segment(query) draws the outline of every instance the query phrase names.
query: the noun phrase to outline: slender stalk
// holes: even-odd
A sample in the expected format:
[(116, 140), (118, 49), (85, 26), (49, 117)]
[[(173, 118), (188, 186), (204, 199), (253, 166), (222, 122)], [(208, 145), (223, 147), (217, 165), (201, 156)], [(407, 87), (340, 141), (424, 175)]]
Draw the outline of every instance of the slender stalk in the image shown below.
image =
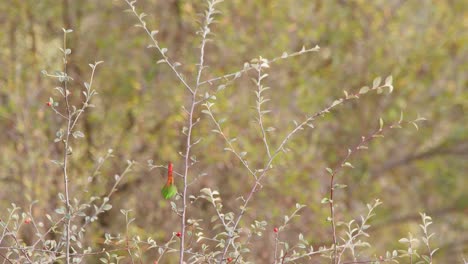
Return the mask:
[(180, 264), (184, 263), (185, 243), (187, 208), (188, 187), (189, 185), (188, 180), (188, 176), (190, 164), (190, 155), (192, 144), (192, 133), (194, 125), (195, 124), (193, 118), (196, 107), (198, 104), (196, 98), (198, 90), (200, 86), (200, 82), (204, 67), (205, 52), (205, 48), (207, 41), (207, 37), (210, 31), (209, 29), (209, 25), (211, 22), (211, 16), (214, 12), (214, 7), (215, 1), (210, 1), (212, 2), (208, 2), (209, 7), (207, 12), (202, 30), (200, 31), (202, 34), (202, 39), (200, 47), (200, 52), (197, 76), (196, 77), (196, 83), (194, 89), (188, 89), (192, 92), (190, 108), (188, 120), (188, 127), (186, 143), (184, 170), (183, 181), (184, 179), (184, 184), (182, 196), (182, 203), (183, 209), (181, 219), (181, 237), (179, 257), (179, 262)]
[(127, 252), (130, 258), (131, 263), (134, 264), (134, 260), (132, 254), (130, 245), (129, 240), (130, 242), (129, 233), (129, 225), (130, 223), (128, 217), (128, 213), (125, 214), (126, 225), (125, 236), (125, 240)]
[(420, 213), (420, 214), (422, 218), (423, 225), (420, 225), (424, 233), (423, 241), (428, 251), (429, 263), (430, 264), (434, 263), (433, 262), (433, 253), (439, 249), (432, 250), (429, 241), (433, 234), (428, 234), (428, 226), (432, 224), (432, 218), (424, 213)]
[(291, 137), (305, 126), (309, 122), (315, 118), (313, 117), (309, 117), (303, 122), (292, 130), (283, 140), (279, 146), (265, 165), (261, 175), (257, 178), (247, 197), (244, 202), (244, 204), (240, 207), (242, 208), (238, 216), (232, 229), (230, 230), (228, 239), (226, 244), (222, 255), (220, 258), (222, 261), (227, 253), (229, 246), (233, 241), (233, 233), (237, 228), (247, 209), (247, 206), (252, 198), (258, 187), (261, 186), (261, 180), (267, 175), (268, 169), (272, 164), (277, 155), (282, 151), (284, 147)]
[(352, 231), (350, 226), (347, 227), (351, 230), (348, 233), (353, 234), (348, 240), (341, 251), (338, 256), (338, 263), (341, 263), (341, 258), (347, 248), (350, 248), (352, 252), (353, 260), (356, 261), (358, 260), (354, 251), (354, 247), (353, 243), (358, 237), (362, 235), (366, 235), (364, 227), (366, 226), (366, 224), (374, 215), (373, 210), (374, 212), (375, 208), (381, 204), (380, 200), (376, 199), (374, 204), (370, 207), (367, 215), (362, 221), (357, 230), (358, 231)]
[(181, 229), (179, 263), (184, 263), (185, 241), (187, 209), (188, 176), (190, 164), (190, 156), (192, 144), (192, 132), (194, 124), (193, 118), (195, 110), (197, 104), (196, 99), (197, 93), (197, 89), (199, 85), (199, 81), (203, 68), (205, 39), (203, 39), (201, 49), (201, 57), (195, 90), (190, 86), (182, 76), (182, 75), (176, 68), (176, 64), (171, 62), (166, 54), (167, 49), (161, 47), (156, 39), (157, 31), (150, 31), (146, 25), (146, 23), (143, 19), (145, 16), (144, 12), (139, 15), (134, 4), (136, 1), (124, 0), (129, 6), (132, 12), (137, 18), (139, 22), (138, 26), (142, 28), (151, 39), (152, 43), (149, 47), (152, 48), (156, 48), (159, 54), (163, 57), (162, 62), (164, 62), (168, 65), (188, 91), (190, 92), (191, 96), (190, 110), (188, 113), (188, 126), (185, 151), (184, 156), (184, 172), (182, 176), (183, 180), (182, 201), (182, 208), (183, 206), (181, 217)]
[(18, 234), (15, 234), (9, 230), (7, 226), (5, 226), (5, 230), (9, 233), (11, 233), (11, 235), (10, 235), (13, 239), (19, 250), (23, 255), (28, 262), (28, 263), (32, 264), (33, 263), (31, 259), (30, 260), (28, 253), (25, 251), (24, 246), (23, 248), (18, 240), (17, 235)]
[[(312, 122), (316, 117), (320, 116), (329, 111), (337, 105), (332, 105), (306, 119), (298, 125), (288, 133), (275, 151), (271, 156), (264, 167), (261, 175), (257, 178), (246, 199), (245, 200), (240, 213), (236, 220), (233, 228), (232, 229), (231, 233), (235, 231), (247, 209), (247, 206), (252, 198), (258, 187), (261, 186), (261, 181), (267, 174), (268, 170), (272, 164), (277, 155), (284, 150), (284, 147), (294, 135), (310, 122)], [(221, 259), (224, 259), (230, 244), (232, 241), (232, 234), (229, 235), (228, 241), (224, 249)]]
[(197, 90), (195, 89), (192, 95), (191, 105), (188, 120), (189, 123), (188, 126), (185, 155), (184, 172), (183, 181), (184, 183), (182, 195), (182, 205), (183, 207), (181, 219), (181, 236), (179, 258), (179, 262), (180, 264), (184, 263), (185, 243), (186, 224), (185, 224), (187, 216), (187, 203), (188, 181), (188, 176), (190, 164), (190, 156), (192, 144), (191, 141), (193, 126), (194, 125), (193, 118), (195, 108), (196, 104), (196, 98)]
[(65, 232), (66, 246), (65, 244), (66, 263), (69, 264), (70, 262), (70, 253), (71, 217), (70, 191), (69, 188), (68, 165), (69, 146), (69, 142), (70, 136), (72, 132), (72, 126), (73, 122), (72, 117), (72, 111), (70, 107), (69, 100), (68, 82), (67, 67), (67, 61), (66, 32), (64, 32), (63, 43), (63, 48), (64, 58), (63, 60), (64, 68), (63, 72), (66, 74), (64, 82), (64, 94), (66, 106), (67, 118), (67, 129), (64, 142), (63, 170), (63, 175), (65, 194), (66, 211)]
[[(200, 85), (209, 84), (211, 85), (216, 82), (223, 80), (229, 80), (227, 81), (233, 80), (238, 78), (243, 74), (248, 72), (254, 69), (255, 68), (251, 66), (253, 65), (248, 65), (241, 70), (227, 74), (224, 75), (219, 77), (215, 77), (201, 82)], [(284, 53), (282, 56), (269, 59), (269, 63), (271, 63), (286, 59), (304, 54), (310, 52), (317, 52), (321, 49), (318, 45), (312, 48), (308, 49), (304, 47), (299, 51), (288, 54)]]
[[(224, 259), (230, 245), (233, 241), (233, 233), (237, 228), (247, 209), (247, 206), (252, 198), (258, 187), (260, 187), (262, 179), (266, 176), (274, 160), (279, 153), (283, 152), (285, 146), (294, 135), (312, 122), (317, 118), (324, 115), (345, 102), (355, 99), (359, 99), (359, 96), (363, 94), (360, 92), (352, 94), (346, 94), (345, 97), (336, 100), (331, 104), (322, 110), (305, 119), (302, 123), (299, 124), (287, 134), (276, 149), (268, 160), (263, 168), (262, 173), (257, 177), (254, 172), (253, 175), (255, 178), (255, 182), (243, 204), (241, 207), (241, 210), (237, 218), (233, 227), (229, 232), (229, 235), (223, 253), (220, 257), (220, 261)], [(381, 89), (389, 86), (386, 84), (382, 85), (378, 85), (368, 90), (371, 91)], [(212, 119), (215, 123), (220, 128), (219, 124), (214, 117), (210, 110), (208, 105), (209, 112)], [(219, 130), (225, 139), (228, 138)], [(243, 164), (246, 162), (241, 159)], [(251, 170), (247, 166), (247, 169)], [(227, 141), (229, 145), (229, 141), (227, 140)], [(336, 245), (336, 238), (335, 243)]]
[[(384, 132), (391, 129), (401, 127), (401, 123), (413, 123), (405, 121), (405, 122), (401, 119), (397, 122), (393, 124), (383, 127), (383, 122), (381, 118), (379, 128), (368, 136), (362, 136), (360, 141), (357, 145), (352, 148), (348, 149), (347, 155), (338, 163), (337, 167), (329, 170), (330, 176), (329, 197), (330, 215), (330, 219), (332, 231), (333, 239), (333, 251), (331, 259), (332, 263), (340, 263), (343, 250), (338, 256), (338, 250), (336, 228), (335, 206), (334, 199), (335, 181), (334, 183), (335, 177), (345, 166), (353, 166), (347, 162), (352, 155), (363, 149), (367, 149), (366, 144), (367, 144), (374, 139), (379, 137), (383, 137)], [(372, 211), (370, 211), (365, 220), (369, 219), (371, 215)], [(348, 242), (343, 249), (344, 251), (348, 245)], [(363, 226), (366, 223), (362, 223)], [(360, 234), (359, 232), (356, 234)]]
[(1, 218), (0, 219), (0, 224), (4, 226), (4, 228), (0, 237), (0, 244), (6, 236), (8, 231), (7, 230), (8, 225), (9, 227), (10, 222), (12, 219), (12, 217), (14, 214), (19, 208), (15, 206), (13, 206), (13, 208), (10, 212), (10, 213), (6, 222)]
[(343, 262), (343, 264), (363, 264), (368, 263), (372, 264), (373, 263), (377, 263), (379, 261), (381, 263), (383, 263), (393, 260), (393, 258), (389, 258), (391, 259), (375, 260), (371, 260), (355, 261), (347, 262)]
[(164, 247), (159, 247), (162, 248), (163, 248), (163, 250), (159, 256), (157, 260), (157, 263), (159, 263), (166, 252), (168, 251), (170, 243), (173, 241), (174, 237), (174, 235), (172, 235), (170, 239), (165, 243)]
[(332, 257), (331, 259), (332, 263), (336, 263), (337, 249), (337, 238), (336, 233), (335, 214), (335, 208), (333, 200), (334, 196), (334, 190), (333, 186), (334, 182), (334, 178), (335, 174), (332, 174), (330, 178), (330, 195), (329, 199), (331, 200), (329, 201), (330, 207), (330, 212), (332, 232), (333, 244), (333, 252)]
[[(382, 133), (382, 128), (381, 128), (375, 132), (370, 136), (365, 137), (361, 137), (361, 141), (352, 149), (348, 149), (347, 155), (338, 163), (338, 167), (334, 170), (331, 170), (329, 192), (330, 219), (332, 231), (333, 245), (333, 253), (331, 259), (332, 263), (337, 263), (338, 250), (336, 228), (335, 206), (334, 199), (334, 193), (335, 187), (334, 185), (335, 177), (339, 171), (341, 171), (347, 161), (351, 156), (353, 154), (358, 151), (368, 142), (374, 138), (379, 134)], [(339, 258), (338, 261), (339, 263)]]
[(13, 262), (12, 262), (8, 259), (9, 258), (4, 255), (0, 253), (0, 255), (3, 259), (9, 263), (13, 264)]
[(413, 264), (413, 250), (411, 241), (410, 240), (409, 247), (411, 251), (411, 254), (409, 254), (410, 262), (410, 264)]
[(119, 185), (122, 180), (132, 169), (135, 163), (135, 161), (127, 161), (127, 166), (123, 172), (119, 175), (114, 184), (109, 192), (103, 199), (103, 201), (101, 205), (97, 208), (95, 212), (89, 219), (85, 221), (81, 228), (84, 229), (95, 219), (97, 219), (98, 215), (104, 212), (105, 212), (105, 207), (108, 203), (109, 202), (111, 197), (117, 190), (118, 185)]
[(275, 233), (275, 241), (274, 256), (274, 264), (278, 263), (277, 262), (278, 247), (279, 241), (279, 234), (277, 233)]
[(176, 64), (170, 61), (168, 56), (166, 55), (166, 51), (167, 49), (161, 47), (155, 37), (157, 33), (157, 31), (150, 31), (146, 25), (146, 22), (142, 19), (147, 15), (144, 13), (138, 14), (136, 10), (136, 8), (134, 4), (136, 1), (132, 1), (126, 0), (125, 1), (130, 7), (133, 14), (138, 18), (139, 22), (138, 26), (142, 28), (148, 35), (151, 39), (153, 44), (148, 47), (152, 48), (156, 48), (163, 58), (162, 61), (166, 63), (168, 65), (188, 91), (193, 94), (195, 92), (194, 91), (183, 77), (181, 73), (176, 69)]
[[(71, 198), (69, 182), (68, 167), (69, 160), (68, 156), (72, 154), (72, 151), (70, 142), (73, 131), (81, 115), (88, 106), (91, 98), (96, 92), (91, 89), (95, 71), (97, 65), (102, 62), (97, 62), (94, 64), (90, 64), (92, 71), (89, 83), (85, 83), (86, 92), (84, 90), (86, 100), (82, 103), (82, 107), (78, 110), (70, 105), (69, 97), (71, 93), (68, 89), (68, 83), (71, 79), (68, 75), (67, 71), (68, 57), (67, 55), (71, 53), (67, 48), (67, 33), (71, 32), (71, 30), (63, 29), (64, 33), (63, 40), (63, 74), (59, 77), (59, 81), (62, 81), (64, 86), (61, 93), (64, 98), (65, 104), (65, 114), (61, 115), (67, 121), (65, 137), (62, 139), (64, 151), (62, 165), (62, 170), (64, 183), (65, 215), (65, 253), (66, 263), (70, 264), (71, 234), (71, 223), (73, 216), (72, 207), (70, 201)], [(57, 113), (58, 111), (53, 110)]]
[(267, 89), (263, 87), (262, 82), (261, 82), (264, 77), (262, 75), (262, 63), (264, 63), (260, 61), (257, 70), (257, 79), (256, 84), (258, 88), (257, 95), (257, 105), (258, 121), (262, 135), (262, 139), (265, 146), (265, 150), (268, 156), (268, 158), (271, 158), (271, 155), (267, 137), (267, 134), (264, 127), (263, 121), (263, 117), (264, 113), (261, 108), (262, 104), (266, 102), (268, 100), (263, 99), (262, 92)]

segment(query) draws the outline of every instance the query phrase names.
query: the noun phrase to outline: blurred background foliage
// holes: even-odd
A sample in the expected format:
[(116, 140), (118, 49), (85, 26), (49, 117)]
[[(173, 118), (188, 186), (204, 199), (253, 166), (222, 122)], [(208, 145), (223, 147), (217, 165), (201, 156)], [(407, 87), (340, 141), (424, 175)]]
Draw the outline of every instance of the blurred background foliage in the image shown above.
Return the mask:
[[(273, 111), (264, 122), (277, 129), (268, 135), (275, 146), (284, 134), (307, 115), (319, 111), (346, 91), (357, 91), (378, 76), (393, 75), (395, 90), (391, 95), (372, 94), (347, 104), (315, 122), (315, 128), (305, 130), (288, 144), (290, 152), (279, 157), (243, 221), (245, 227), (255, 219), (268, 221), (268, 231), (283, 223), (283, 215), (293, 211), (295, 203), (307, 204), (307, 208), (281, 236), (293, 244), (300, 232), (315, 246), (331, 243), (331, 231), (326, 220), (330, 210), (319, 202), (327, 193), (329, 179), (324, 169), (335, 164), (361, 137), (375, 131), (380, 116), (388, 123), (398, 121), (402, 110), (406, 119), (415, 119), (418, 115), (428, 119), (417, 131), (412, 127), (395, 130), (371, 144), (368, 150), (352, 160), (355, 168), (339, 175), (337, 181), (349, 187), (338, 193), (338, 220), (352, 220), (365, 212), (365, 204), (379, 197), (384, 203), (377, 211), (368, 240), (374, 247), (365, 252), (368, 256), (383, 255), (388, 250), (403, 248), (398, 240), (409, 232), (418, 233), (419, 211), (433, 216), (436, 247), (442, 248), (436, 255), (439, 263), (459, 263), (468, 252), (467, 131), (468, 21), (466, 0), (415, 1), (393, 0), (318, 1), (302, 0), (228, 0), (218, 6), (222, 12), (212, 30), (215, 34), (207, 47), (207, 70), (202, 78), (207, 79), (242, 69), (243, 63), (259, 56), (271, 58), (319, 44), (320, 51), (273, 64), (265, 83), (272, 88), (266, 94), (272, 100), (265, 106)], [(45, 105), (49, 97), (59, 98), (53, 89), (57, 84), (40, 76), (42, 68), (49, 71), (61, 68), (60, 48), (62, 39), (62, 27), (74, 29), (69, 42), (71, 50), (70, 73), (74, 79), (74, 99), (78, 104), (80, 85), (90, 77), (89, 63), (100, 60), (106, 61), (98, 70), (94, 85), (100, 94), (93, 100), (97, 107), (87, 112), (80, 128), (86, 135), (85, 139), (75, 142), (71, 173), (72, 194), (79, 199), (105, 193), (113, 183), (113, 175), (124, 170), (126, 158), (140, 163), (112, 199), (113, 209), (100, 218), (88, 233), (90, 245), (101, 247), (104, 232), (118, 233), (124, 230), (124, 219), (117, 208), (132, 209), (137, 220), (130, 232), (163, 241), (179, 228), (172, 223), (179, 218), (170, 211), (169, 203), (162, 200), (159, 190), (164, 181), (162, 170), (147, 170), (146, 161), (152, 159), (157, 164), (174, 163), (177, 171), (183, 166), (179, 152), (183, 151), (185, 140), (181, 133), (185, 120), (181, 106), (188, 104), (188, 95), (167, 66), (157, 65), (158, 55), (147, 49), (148, 37), (138, 28), (124, 1), (14, 0), (0, 2), (0, 149), (0, 215), (13, 202), (27, 209), (32, 200), (39, 200), (33, 211), (36, 219), (42, 219), (57, 206), (57, 193), (63, 189), (60, 170), (49, 161), (61, 157), (60, 149), (53, 141), (55, 133), (64, 123)], [(205, 1), (179, 0), (141, 0), (136, 4), (139, 10), (149, 14), (146, 21), (152, 30), (159, 29), (158, 39), (173, 60), (182, 62), (182, 72), (192, 81), (198, 56), (199, 37), (195, 34)], [(238, 210), (240, 195), (246, 195), (253, 181), (234, 156), (223, 151), (225, 144), (219, 136), (210, 132), (214, 128), (212, 122), (198, 111), (202, 121), (194, 133), (204, 140), (193, 150), (199, 161), (189, 175), (193, 178), (203, 172), (207, 174), (190, 187), (193, 193), (204, 187), (220, 190), (226, 209)], [(249, 80), (253, 73), (243, 76), (218, 94), (214, 110), (219, 118), (226, 118), (225, 131), (230, 137), (238, 137), (238, 148), (246, 153), (251, 164), (261, 167), (266, 158), (256, 122), (254, 87)], [(269, 231), (263, 237), (255, 240), (251, 260), (261, 262), (271, 259), (274, 240)], [(209, 216), (215, 212), (208, 204), (198, 202), (188, 209), (191, 217), (205, 219), (203, 226), (210, 230)], [(86, 180), (108, 148), (114, 149), (115, 157), (106, 162), (96, 180), (89, 186)], [(26, 241), (34, 239), (26, 228), (23, 235)], [(207, 86), (203, 89), (215, 91), (217, 85)]]

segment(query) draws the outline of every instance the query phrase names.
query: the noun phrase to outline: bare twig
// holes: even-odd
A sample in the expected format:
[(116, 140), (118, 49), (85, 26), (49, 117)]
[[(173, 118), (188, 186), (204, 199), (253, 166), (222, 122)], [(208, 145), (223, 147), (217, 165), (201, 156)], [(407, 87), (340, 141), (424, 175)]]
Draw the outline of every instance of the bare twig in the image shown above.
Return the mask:
[(14, 263), (10, 261), (12, 260), (7, 259), (9, 258), (4, 255), (0, 253), (0, 255), (3, 259), (9, 263), (13, 264)]
[(12, 237), (20, 252), (21, 252), (28, 262), (32, 264), (33, 263), (28, 254), (25, 250), (25, 248), (21, 246), (18, 240), (17, 235), (10, 231), (7, 226), (4, 226), (5, 230), (9, 233), (12, 233), (8, 236)]
[(182, 75), (176, 68), (178, 65), (178, 63), (174, 63), (170, 61), (168, 56), (166, 54), (168, 48), (162, 48), (159, 44), (155, 37), (159, 31), (150, 31), (146, 25), (146, 22), (142, 19), (147, 15), (144, 13), (137, 14), (136, 8), (134, 4), (137, 1), (124, 0), (129, 5), (130, 9), (134, 15), (138, 18), (139, 22), (137, 26), (142, 28), (147, 33), (151, 40), (153, 44), (149, 45), (148, 48), (156, 48), (161, 56), (163, 57), (162, 62), (166, 63), (170, 67), (177, 77), (185, 87), (192, 95), (196, 91), (194, 91), (183, 77)]
[[(64, 139), (61, 131), (55, 141), (63, 143), (63, 156), (61, 164), (64, 184), (64, 192), (65, 214), (64, 218), (65, 224), (64, 228), (65, 244), (65, 253), (66, 263), (70, 264), (71, 236), (71, 223), (74, 213), (70, 202), (71, 196), (69, 185), (70, 179), (68, 173), (69, 157), (72, 153), (71, 143), (70, 141), (72, 136), (76, 138), (85, 136), (79, 131), (74, 132), (74, 129), (80, 117), (86, 108), (91, 106), (89, 103), (93, 95), (95, 95), (97, 91), (91, 89), (96, 68), (101, 62), (97, 62), (94, 64), (90, 64), (92, 71), (89, 83), (84, 83), (85, 89), (83, 92), (85, 96), (85, 100), (82, 104), (82, 108), (78, 109), (70, 104), (70, 97), (71, 93), (68, 88), (69, 82), (72, 78), (68, 76), (67, 68), (68, 62), (68, 56), (71, 52), (71, 50), (67, 48), (67, 34), (73, 31), (69, 29), (63, 29), (63, 46), (61, 50), (63, 54), (63, 72), (52, 76), (45, 71), (42, 72), (47, 76), (56, 78), (63, 84), (63, 88), (59, 87), (56, 88), (60, 93), (64, 99), (65, 103), (65, 114), (60, 113), (56, 108), (51, 98), (49, 102), (54, 112), (58, 114), (66, 120), (66, 129)], [(42, 238), (35, 243), (36, 245)]]
[(147, 28), (146, 23), (143, 19), (146, 15), (145, 13), (138, 14), (134, 5), (134, 1), (125, 0), (130, 7), (134, 15), (138, 18), (139, 22), (138, 26), (143, 28), (151, 39), (153, 44), (148, 47), (151, 48), (156, 48), (163, 58), (160, 62), (163, 62), (169, 65), (169, 66), (178, 78), (191, 94), (190, 106), (188, 112), (188, 125), (186, 133), (186, 145), (184, 155), (183, 189), (182, 194), (181, 234), (179, 264), (184, 262), (185, 245), (186, 221), (187, 215), (188, 179), (189, 169), (191, 165), (191, 151), (192, 147), (195, 143), (192, 142), (192, 132), (194, 127), (198, 121), (194, 121), (194, 114), (198, 104), (197, 99), (198, 91), (201, 84), (201, 79), (204, 67), (205, 53), (205, 48), (210, 32), (209, 26), (213, 21), (213, 17), (217, 12), (214, 7), (214, 6), (223, 0), (208, 0), (208, 9), (205, 14), (203, 26), (199, 32), (202, 36), (201, 40), (199, 61), (198, 66), (198, 71), (196, 77), (196, 82), (193, 87), (189, 85), (176, 68), (180, 63), (172, 63), (166, 55), (167, 49), (160, 47), (155, 37), (158, 31), (151, 31)]
[[(223, 75), (223, 76), (212, 78), (201, 82), (200, 85), (208, 84), (212, 85), (213, 83), (218, 81), (223, 80), (231, 81), (240, 77), (241, 75), (254, 69), (254, 67), (253, 66), (249, 64), (245, 64), (243, 69), (238, 71)], [(273, 59), (268, 60), (270, 64), (271, 63), (279, 61), (285, 59), (301, 55), (307, 53), (312, 52), (316, 52), (320, 50), (320, 48), (317, 44), (315, 47), (307, 49), (308, 48), (303, 47), (300, 51), (294, 52), (290, 54), (286, 53), (286, 52), (281, 55), (283, 56), (273, 58)]]
[[(235, 221), (235, 223), (228, 233), (229, 233), (227, 241), (222, 256), (220, 256), (220, 260), (224, 259), (230, 246), (233, 241), (233, 235), (247, 209), (247, 206), (255, 193), (261, 185), (261, 181), (267, 174), (274, 160), (281, 152), (285, 151), (285, 146), (293, 136), (307, 125), (312, 126), (312, 122), (317, 118), (324, 115), (344, 102), (360, 98), (360, 96), (365, 94), (370, 91), (380, 91), (385, 87), (389, 88), (391, 93), (393, 89), (391, 82), (391, 77), (389, 77), (382, 86), (379, 78), (375, 80), (372, 88), (365, 87), (358, 92), (353, 94), (349, 94), (345, 91), (345, 96), (332, 102), (329, 106), (307, 118), (303, 122), (296, 125), (284, 138), (268, 160), (262, 170), (260, 176), (257, 177), (246, 164), (246, 161), (237, 153), (233, 150), (231, 150), (241, 161), (244, 165), (255, 178), (255, 182), (241, 207), (241, 211)], [(214, 117), (210, 109), (212, 103), (206, 103), (208, 113), (212, 118), (220, 133), (226, 141), (228, 145), (232, 146), (231, 142), (225, 134), (221, 131), (220, 126)]]
[(401, 126), (402, 120), (398, 121), (398, 123), (390, 125), (384, 128), (382, 118), (381, 120), (379, 129), (378, 129), (369, 136), (362, 136), (360, 141), (357, 145), (352, 148), (349, 148), (347, 154), (338, 164), (334, 169), (326, 168), (330, 175), (329, 196), (328, 201), (330, 209), (330, 217), (329, 219), (331, 224), (333, 239), (333, 246), (334, 250), (332, 256), (332, 263), (339, 263), (339, 259), (341, 258), (341, 253), (338, 257), (336, 226), (335, 210), (334, 193), (335, 189), (340, 187), (335, 185), (335, 177), (340, 171), (346, 167), (353, 167), (348, 161), (352, 155), (363, 149), (367, 149), (366, 145), (372, 140), (378, 137), (383, 137), (383, 133), (385, 130)]
[(223, 0), (210, 0), (208, 3), (208, 9), (205, 14), (203, 26), (199, 32), (201, 35), (200, 55), (199, 56), (198, 70), (195, 87), (192, 91), (191, 106), (190, 105), (189, 115), (186, 145), (186, 149), (184, 155), (185, 160), (184, 167), (184, 174), (183, 178), (184, 182), (184, 186), (182, 196), (182, 205), (183, 207), (181, 221), (181, 237), (179, 257), (179, 263), (184, 264), (185, 242), (187, 210), (188, 185), (189, 187), (188, 179), (188, 175), (191, 159), (190, 155), (192, 144), (192, 134), (193, 128), (196, 122), (194, 123), (193, 117), (197, 103), (196, 97), (200, 86), (200, 82), (204, 67), (205, 53), (205, 47), (208, 40), (208, 36), (211, 32), (209, 27), (213, 20), (213, 17), (216, 12), (215, 5)]
[[(66, 263), (69, 264), (70, 262), (70, 252), (71, 244), (70, 246), (71, 234), (71, 215), (70, 192), (69, 188), (68, 165), (68, 159), (70, 148), (69, 143), (70, 136), (72, 132), (72, 126), (73, 122), (72, 117), (72, 110), (69, 101), (68, 80), (65, 76), (64, 83), (64, 97), (66, 105), (66, 111), (67, 129), (65, 137), (64, 144), (63, 165), (62, 165), (64, 184), (65, 192), (66, 214), (65, 230), (66, 248), (65, 246), (66, 254)], [(66, 43), (68, 30), (64, 30), (63, 43), (63, 52), (64, 56), (63, 61), (63, 71), (67, 76), (67, 53), (68, 55)]]
[(270, 88), (262, 86), (262, 80), (268, 76), (267, 74), (262, 74), (262, 68), (268, 68), (268, 62), (261, 57), (258, 62), (254, 65), (257, 72), (257, 79), (255, 83), (258, 89), (256, 92), (257, 99), (256, 106), (258, 117), (258, 121), (260, 128), (262, 136), (262, 140), (265, 146), (265, 150), (267, 154), (268, 158), (271, 158), (271, 154), (267, 137), (266, 131), (264, 127), (263, 116), (270, 111), (262, 110), (262, 104), (267, 102), (270, 99), (264, 99), (261, 93)]

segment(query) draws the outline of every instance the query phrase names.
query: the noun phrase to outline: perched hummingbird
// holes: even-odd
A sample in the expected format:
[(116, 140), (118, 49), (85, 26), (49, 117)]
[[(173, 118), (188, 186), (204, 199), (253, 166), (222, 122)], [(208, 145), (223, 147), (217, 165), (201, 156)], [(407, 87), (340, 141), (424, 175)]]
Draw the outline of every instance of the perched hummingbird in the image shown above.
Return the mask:
[(166, 199), (170, 199), (177, 194), (177, 188), (174, 183), (173, 172), (173, 164), (170, 162), (169, 161), (168, 168), (168, 172), (167, 181), (161, 191), (162, 196)]

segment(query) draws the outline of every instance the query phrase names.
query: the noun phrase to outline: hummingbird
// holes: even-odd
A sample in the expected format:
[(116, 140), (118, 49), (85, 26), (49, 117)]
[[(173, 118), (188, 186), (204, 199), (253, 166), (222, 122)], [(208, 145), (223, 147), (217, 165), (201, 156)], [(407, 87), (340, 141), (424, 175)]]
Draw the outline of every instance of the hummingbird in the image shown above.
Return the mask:
[(174, 183), (173, 172), (173, 164), (170, 162), (169, 161), (168, 168), (168, 172), (166, 184), (163, 187), (161, 191), (162, 196), (167, 200), (171, 199), (173, 197), (177, 194), (177, 188)]

